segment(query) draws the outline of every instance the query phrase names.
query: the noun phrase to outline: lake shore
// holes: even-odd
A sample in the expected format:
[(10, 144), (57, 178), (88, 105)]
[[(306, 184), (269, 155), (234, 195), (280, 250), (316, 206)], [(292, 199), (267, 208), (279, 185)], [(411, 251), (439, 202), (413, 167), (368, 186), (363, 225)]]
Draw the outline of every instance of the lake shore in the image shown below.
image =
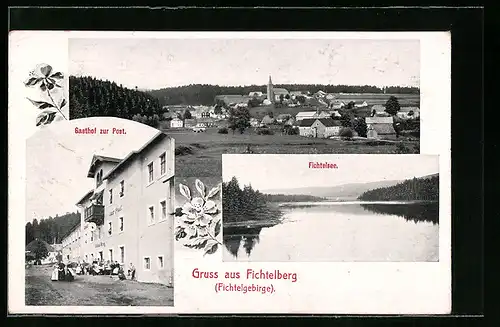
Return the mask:
[(252, 228), (261, 227), (271, 227), (281, 223), (281, 220), (273, 219), (271, 220), (250, 220), (238, 222), (233, 222), (223, 223), (223, 228), (244, 227)]

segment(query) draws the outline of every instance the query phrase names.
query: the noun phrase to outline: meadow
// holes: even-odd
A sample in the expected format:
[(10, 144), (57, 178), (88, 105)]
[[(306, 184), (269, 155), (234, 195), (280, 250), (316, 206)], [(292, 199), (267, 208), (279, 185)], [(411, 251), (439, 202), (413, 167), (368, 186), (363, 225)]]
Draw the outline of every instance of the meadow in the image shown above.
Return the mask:
[(282, 135), (278, 133), (271, 135), (257, 135), (251, 127), (242, 134), (229, 132), (229, 134), (217, 134), (217, 128), (208, 128), (206, 132), (198, 133), (185, 129), (174, 130), (165, 128), (164, 132), (175, 139), (176, 148), (180, 151), (176, 154), (175, 164), (176, 178), (183, 179), (189, 177), (222, 177), (222, 154), (244, 154), (249, 145), (254, 154), (384, 154), (399, 153), (398, 146), (403, 145), (408, 148), (414, 149), (419, 147), (419, 139), (413, 140), (402, 138), (398, 141), (365, 140), (316, 139), (303, 137), (296, 135)]

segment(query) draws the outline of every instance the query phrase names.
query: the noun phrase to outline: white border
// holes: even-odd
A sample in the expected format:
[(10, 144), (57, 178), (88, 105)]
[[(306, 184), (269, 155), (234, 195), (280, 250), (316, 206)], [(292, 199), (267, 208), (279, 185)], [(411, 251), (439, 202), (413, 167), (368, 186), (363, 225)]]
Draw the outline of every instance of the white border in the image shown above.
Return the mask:
[[(9, 204), (8, 303), (9, 313), (143, 313), (322, 313), (340, 314), (345, 313), (389, 314), (448, 313), (451, 307), (451, 219), (443, 219), (450, 216), (451, 158), (450, 148), (451, 88), (451, 49), (449, 32), (217, 32), (90, 32), (72, 31), (58, 32), (17, 31), (9, 33), (9, 113), (8, 117), (9, 141)], [(292, 297), (294, 290), (290, 288), (290, 297), (278, 307), (274, 298), (263, 296), (243, 296), (239, 294), (219, 296), (213, 292), (210, 285), (190, 278), (190, 270), (196, 265), (207, 269), (228, 270), (233, 269), (244, 270), (248, 265), (219, 264), (208, 259), (189, 260), (178, 253), (175, 257), (175, 307), (30, 307), (24, 305), (24, 271), (23, 266), (24, 234), (25, 214), (25, 159), (26, 139), (36, 131), (31, 117), (16, 98), (23, 96), (24, 86), (20, 82), (26, 77), (24, 69), (40, 62), (67, 64), (67, 46), (69, 38), (170, 38), (174, 39), (239, 38), (268, 39), (280, 38), (353, 39), (420, 39), (421, 63), (420, 79), (421, 99), (421, 154), (440, 154), (442, 210), (440, 229), (440, 262), (420, 264), (429, 271), (412, 285), (413, 289), (426, 285), (435, 289), (435, 297), (422, 293), (407, 294), (404, 298), (394, 298), (382, 287), (377, 291), (362, 292), (363, 288), (375, 283), (383, 283), (387, 281), (403, 290), (411, 286), (386, 273), (392, 269), (398, 269), (400, 274), (410, 274), (414, 268), (412, 264), (387, 264), (384, 269), (375, 269), (373, 264), (357, 264), (355, 270), (348, 264), (334, 264), (338, 273), (331, 278), (347, 279), (345, 272), (351, 267), (349, 278), (359, 281), (358, 288), (344, 293), (339, 283), (336, 289), (321, 283), (322, 276), (315, 271), (302, 275), (302, 283), (311, 283), (310, 297), (296, 298)], [(338, 300), (324, 304), (313, 289), (325, 290), (329, 288), (339, 294)], [(300, 269), (300, 265), (289, 264), (286, 269)], [(331, 265), (326, 263), (315, 266), (319, 268)], [(63, 67), (57, 70), (68, 72)]]

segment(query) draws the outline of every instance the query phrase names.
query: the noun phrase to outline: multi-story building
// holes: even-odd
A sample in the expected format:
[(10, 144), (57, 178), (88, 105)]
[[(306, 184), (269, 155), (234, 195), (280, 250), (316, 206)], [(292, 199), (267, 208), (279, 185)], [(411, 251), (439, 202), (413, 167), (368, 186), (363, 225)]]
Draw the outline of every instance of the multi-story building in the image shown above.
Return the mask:
[(80, 224), (79, 224), (70, 229), (63, 238), (61, 242), (62, 246), (61, 252), (63, 261), (81, 261), (82, 257), (81, 256), (81, 228)]
[(80, 234), (80, 260), (91, 262), (102, 259), (116, 261), (124, 265), (126, 271), (130, 264), (135, 265), (137, 281), (154, 282), (170, 285), (173, 283), (174, 225), (173, 217), (174, 209), (174, 159), (175, 149), (174, 140), (160, 131), (139, 150), (132, 152), (123, 159), (94, 155), (87, 176), (95, 180), (95, 187), (85, 194), (77, 204), (81, 213)]

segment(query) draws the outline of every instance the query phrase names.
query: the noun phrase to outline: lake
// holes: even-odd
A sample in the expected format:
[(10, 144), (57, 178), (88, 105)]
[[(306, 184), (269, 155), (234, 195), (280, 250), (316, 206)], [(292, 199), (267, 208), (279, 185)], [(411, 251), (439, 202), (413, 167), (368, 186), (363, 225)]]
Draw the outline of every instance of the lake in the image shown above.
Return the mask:
[(414, 262), (439, 261), (439, 207), (437, 202), (367, 202), (351, 201), (349, 202), (318, 202), (280, 203), (279, 205), (283, 213), (283, 221), (271, 227), (232, 227), (224, 228), (224, 246), (223, 261), (278, 262), (292, 261), (327, 262), (344, 261), (355, 262)]

